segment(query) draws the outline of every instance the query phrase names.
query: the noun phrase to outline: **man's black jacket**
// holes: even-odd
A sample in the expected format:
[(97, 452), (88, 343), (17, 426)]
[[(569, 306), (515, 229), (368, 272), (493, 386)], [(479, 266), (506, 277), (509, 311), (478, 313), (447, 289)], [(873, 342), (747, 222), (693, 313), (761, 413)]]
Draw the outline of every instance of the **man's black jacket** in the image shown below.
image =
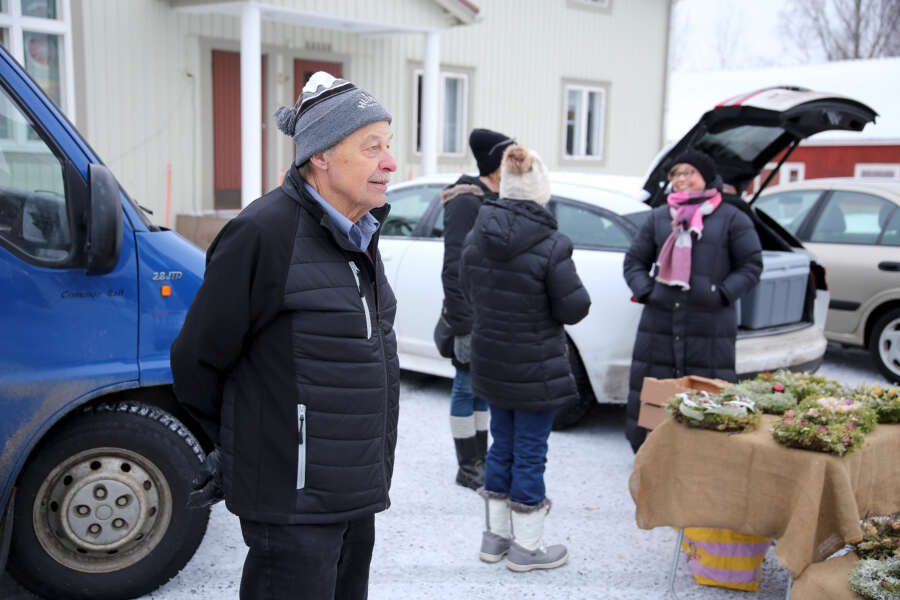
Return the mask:
[[(388, 508), (398, 417), (399, 370), (393, 322), (397, 306), (377, 249), (377, 233), (369, 247), (370, 257), (354, 248), (305, 189), (297, 169), (291, 169), (283, 185), (253, 202), (223, 229), (208, 250), (205, 277), (172, 349), (171, 361), (177, 397), (221, 448), (227, 508), (241, 517), (262, 522), (293, 524), (327, 523), (353, 519)], [(386, 206), (371, 212), (382, 222), (390, 207)]]

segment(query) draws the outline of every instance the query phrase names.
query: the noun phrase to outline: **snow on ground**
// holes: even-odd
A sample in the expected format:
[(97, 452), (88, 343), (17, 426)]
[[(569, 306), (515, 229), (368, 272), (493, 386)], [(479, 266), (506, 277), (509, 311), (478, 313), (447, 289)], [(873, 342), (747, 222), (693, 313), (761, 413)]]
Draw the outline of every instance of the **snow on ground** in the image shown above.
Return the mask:
[[(639, 600), (664, 597), (677, 533), (671, 529), (639, 530), (634, 522), (634, 506), (626, 485), (633, 466), (633, 455), (622, 434), (625, 411), (620, 407), (597, 407), (582, 423), (570, 430), (551, 434), (546, 478), (548, 495), (555, 503), (546, 522), (545, 541), (569, 546), (570, 562), (557, 570), (520, 574), (509, 571), (502, 562), (491, 565), (480, 562), (477, 557), (483, 523), (483, 502), (474, 492), (454, 485), (455, 463), (448, 422), (449, 381), (404, 372), (402, 380), (400, 424), (391, 509), (376, 517), (376, 543), (370, 581), (370, 600), (538, 598), (544, 600)], [(237, 597), (245, 551), (238, 522), (221, 504), (214, 507), (207, 535), (193, 559), (175, 579), (143, 599), (166, 600), (219, 600)], [(848, 383), (884, 383), (865, 352), (831, 346), (820, 372)], [(681, 558), (675, 584), (681, 598), (708, 600), (750, 598), (745, 593), (697, 586)], [(763, 579), (757, 600), (784, 599), (788, 576), (771, 549), (763, 565)], [(34, 600), (5, 575), (0, 582), (0, 599)]]

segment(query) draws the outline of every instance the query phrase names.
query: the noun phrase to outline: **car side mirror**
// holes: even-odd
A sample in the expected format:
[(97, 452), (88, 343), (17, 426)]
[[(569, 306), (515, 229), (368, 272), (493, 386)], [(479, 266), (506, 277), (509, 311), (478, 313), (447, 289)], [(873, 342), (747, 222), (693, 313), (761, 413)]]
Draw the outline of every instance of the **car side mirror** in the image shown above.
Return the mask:
[(90, 201), (88, 209), (86, 251), (87, 258), (86, 275), (103, 275), (113, 270), (118, 263), (121, 253), (123, 226), (122, 222), (123, 214), (118, 183), (107, 167), (99, 164), (90, 164), (89, 169)]

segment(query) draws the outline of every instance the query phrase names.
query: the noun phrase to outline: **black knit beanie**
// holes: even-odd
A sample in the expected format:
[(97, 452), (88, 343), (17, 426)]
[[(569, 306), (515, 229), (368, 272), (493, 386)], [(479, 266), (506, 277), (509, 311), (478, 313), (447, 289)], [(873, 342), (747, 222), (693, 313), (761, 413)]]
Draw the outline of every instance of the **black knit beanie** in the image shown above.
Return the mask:
[(712, 158), (702, 151), (694, 149), (689, 149), (678, 155), (672, 163), (672, 167), (678, 164), (683, 163), (689, 164), (695, 168), (700, 173), (704, 180), (706, 188), (713, 187), (716, 178), (717, 172), (716, 166)]
[(509, 145), (514, 144), (514, 140), (503, 134), (491, 130), (478, 128), (472, 131), (469, 138), (469, 145), (474, 156), (481, 176), (487, 176), (497, 170), (500, 166), (504, 151)]

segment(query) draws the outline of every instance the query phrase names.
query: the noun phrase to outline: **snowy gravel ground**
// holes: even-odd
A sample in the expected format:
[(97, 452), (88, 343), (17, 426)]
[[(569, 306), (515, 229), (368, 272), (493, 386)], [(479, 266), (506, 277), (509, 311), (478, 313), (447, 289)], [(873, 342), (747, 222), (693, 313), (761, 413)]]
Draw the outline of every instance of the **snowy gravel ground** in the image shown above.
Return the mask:
[[(406, 599), (414, 600), (522, 598), (578, 600), (664, 598), (677, 532), (666, 527), (644, 532), (634, 524), (634, 507), (626, 484), (633, 467), (633, 455), (622, 434), (625, 413), (621, 407), (598, 407), (575, 428), (551, 434), (546, 481), (554, 505), (546, 522), (545, 542), (567, 544), (571, 557), (567, 565), (550, 571), (521, 574), (511, 572), (501, 563), (489, 565), (477, 559), (483, 520), (483, 501), (473, 492), (454, 485), (455, 463), (447, 419), (450, 381), (405, 372), (402, 379), (400, 424), (391, 509), (376, 517), (377, 538), (372, 565), (369, 596), (371, 600)], [(214, 508), (207, 535), (192, 561), (171, 582), (143, 598), (158, 600), (217, 600), (237, 597), (245, 550), (237, 519), (220, 504)], [(757, 595), (695, 585), (683, 559), (679, 561), (675, 587), (681, 598), (704, 600), (751, 598), (772, 600), (784, 598), (788, 575), (771, 550), (764, 561), (761, 587)], [(831, 345), (820, 373), (848, 383), (885, 383), (866, 353)], [(35, 600), (6, 575), (0, 580), (0, 598), (7, 600)]]

